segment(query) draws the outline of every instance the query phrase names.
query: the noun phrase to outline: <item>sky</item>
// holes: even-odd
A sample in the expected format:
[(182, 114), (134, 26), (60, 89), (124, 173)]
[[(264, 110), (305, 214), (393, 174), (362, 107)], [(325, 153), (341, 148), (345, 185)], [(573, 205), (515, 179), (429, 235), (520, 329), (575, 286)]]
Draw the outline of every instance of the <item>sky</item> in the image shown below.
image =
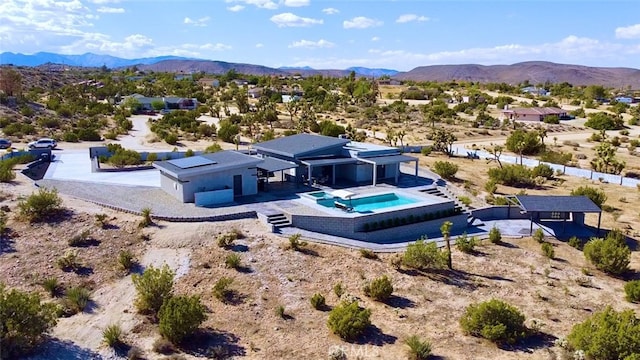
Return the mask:
[(41, 51), (75, 55), (89, 52), (130, 59), (166, 55), (263, 65), (271, 67), (291, 66), (321, 69), (343, 69), (356, 66), (407, 71), (419, 66), (450, 64), (511, 64), (524, 61), (545, 61), (592, 66), (640, 68), (640, 0), (595, 1), (591, 0), (504, 0), (500, 1), (460, 0), (439, 1), (423, 0), (80, 0), (1, 0), (0, 5), (0, 52), (31, 54)]

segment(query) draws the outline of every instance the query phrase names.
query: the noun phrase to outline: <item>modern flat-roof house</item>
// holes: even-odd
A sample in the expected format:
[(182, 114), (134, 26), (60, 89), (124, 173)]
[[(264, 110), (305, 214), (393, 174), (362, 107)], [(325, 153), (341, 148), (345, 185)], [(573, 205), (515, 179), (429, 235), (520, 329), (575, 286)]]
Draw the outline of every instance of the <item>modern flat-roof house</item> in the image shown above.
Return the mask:
[(128, 97), (136, 99), (140, 105), (140, 110), (154, 110), (153, 103), (156, 102), (162, 102), (165, 109), (193, 110), (197, 108), (198, 102), (196, 98), (190, 98), (170, 97), (172, 96), (164, 97), (146, 97), (140, 94), (134, 94)]
[(288, 177), (292, 180), (298, 182), (315, 182), (325, 184), (334, 184), (339, 180), (355, 183), (372, 182), (375, 187), (377, 181), (393, 179), (397, 183), (400, 172), (399, 165), (404, 162), (414, 162), (417, 176), (418, 158), (401, 154), (397, 148), (353, 141), (346, 139), (303, 133), (263, 142), (253, 145), (258, 155), (264, 158), (270, 158), (283, 160), (298, 165), (288, 171)]
[(543, 121), (548, 116), (554, 115), (560, 117), (567, 117), (567, 111), (559, 108), (551, 107), (537, 107), (535, 108), (520, 108), (506, 109), (502, 110), (501, 116), (501, 120), (508, 119), (514, 121)]
[(183, 202), (194, 202), (198, 205), (209, 205), (233, 202), (234, 197), (257, 194), (257, 165), (264, 160), (234, 151), (222, 151), (216, 153), (206, 154), (172, 160), (154, 162), (153, 166), (160, 170), (161, 180), (161, 188), (174, 197)]

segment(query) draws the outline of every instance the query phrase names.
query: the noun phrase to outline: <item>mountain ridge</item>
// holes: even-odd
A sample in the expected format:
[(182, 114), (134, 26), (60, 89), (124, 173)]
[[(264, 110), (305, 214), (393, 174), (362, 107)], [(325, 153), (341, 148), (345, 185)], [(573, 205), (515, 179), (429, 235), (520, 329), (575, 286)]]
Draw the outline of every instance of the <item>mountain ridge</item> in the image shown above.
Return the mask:
[(28, 55), (5, 52), (0, 54), (0, 64), (12, 64), (18, 66), (37, 66), (49, 63), (73, 66), (119, 68), (135, 66), (144, 71), (174, 72), (176, 73), (203, 72), (211, 74), (223, 74), (231, 70), (244, 74), (257, 75), (284, 75), (299, 74), (303, 76), (320, 75), (330, 77), (341, 77), (348, 76), (352, 70), (359, 76), (374, 77), (389, 76), (398, 80), (427, 81), (466, 81), (516, 84), (527, 81), (533, 84), (566, 82), (575, 85), (600, 85), (612, 87), (640, 89), (640, 69), (624, 67), (598, 67), (570, 64), (562, 64), (545, 61), (528, 61), (505, 65), (455, 64), (419, 66), (409, 71), (401, 72), (390, 69), (358, 67), (350, 67), (346, 69), (315, 69), (308, 66), (298, 67), (284, 67), (274, 68), (261, 65), (189, 58), (174, 56), (163, 56), (133, 59), (125, 59), (108, 55), (100, 55), (89, 53), (78, 55), (68, 55), (43, 52)]

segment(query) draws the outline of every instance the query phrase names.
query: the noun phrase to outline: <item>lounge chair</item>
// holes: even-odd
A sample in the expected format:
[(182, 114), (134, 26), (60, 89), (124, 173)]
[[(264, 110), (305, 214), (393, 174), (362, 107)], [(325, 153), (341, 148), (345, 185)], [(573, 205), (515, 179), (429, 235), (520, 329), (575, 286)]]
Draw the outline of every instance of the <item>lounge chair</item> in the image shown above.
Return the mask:
[(341, 203), (337, 201), (334, 201), (334, 205), (335, 207), (344, 211), (349, 212), (353, 211), (353, 208), (348, 206), (348, 205)]

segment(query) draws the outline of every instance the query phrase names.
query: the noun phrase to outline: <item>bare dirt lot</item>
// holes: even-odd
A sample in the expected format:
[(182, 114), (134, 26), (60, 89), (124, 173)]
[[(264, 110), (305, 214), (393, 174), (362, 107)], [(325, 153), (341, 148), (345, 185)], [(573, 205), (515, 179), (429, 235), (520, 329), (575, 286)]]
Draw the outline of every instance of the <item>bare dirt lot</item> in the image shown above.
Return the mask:
[[(102, 343), (101, 331), (109, 324), (118, 323), (126, 333), (126, 341), (143, 349), (148, 359), (165, 358), (151, 350), (157, 336), (157, 325), (136, 313), (132, 303), (136, 295), (131, 280), (116, 270), (115, 257), (119, 249), (131, 249), (144, 265), (166, 263), (176, 271), (176, 293), (200, 295), (210, 312), (203, 328), (208, 329), (200, 340), (220, 352), (250, 359), (324, 359), (332, 347), (341, 346), (351, 358), (392, 359), (404, 358), (407, 348), (402, 341), (415, 334), (432, 341), (434, 354), (451, 359), (555, 359), (561, 351), (553, 347), (553, 338), (566, 336), (572, 325), (611, 303), (617, 309), (638, 307), (623, 301), (623, 281), (606, 276), (591, 268), (579, 251), (553, 239), (548, 240), (555, 246), (556, 260), (549, 260), (542, 255), (538, 243), (529, 238), (507, 239), (503, 245), (483, 244), (474, 256), (454, 251), (453, 261), (456, 271), (448, 274), (415, 274), (397, 271), (390, 264), (391, 255), (382, 255), (379, 260), (364, 259), (354, 250), (311, 244), (304, 253), (286, 249), (287, 240), (271, 234), (257, 219), (216, 223), (160, 223), (142, 230), (137, 229), (138, 217), (109, 211), (66, 197), (63, 204), (72, 211), (64, 221), (33, 227), (17, 220), (10, 220), (11, 235), (3, 241), (0, 265), (0, 280), (11, 286), (40, 292), (47, 298), (40, 284), (43, 277), (56, 276), (66, 285), (82, 284), (91, 287), (94, 301), (90, 311), (61, 319), (51, 336), (75, 345), (75, 354), (82, 348), (95, 357), (113, 358), (115, 354)], [(527, 317), (527, 324), (541, 323), (541, 336), (512, 348), (501, 349), (483, 340), (463, 335), (458, 324), (459, 316), (469, 303), (498, 297), (518, 307)], [(326, 325), (328, 313), (311, 308), (309, 298), (315, 293), (325, 294), (329, 308), (339, 303), (331, 288), (341, 281), (349, 293), (359, 298), (362, 305), (372, 310), (372, 326), (361, 342), (347, 343), (332, 335)], [(67, 241), (70, 235), (89, 226), (96, 240), (93, 245), (77, 249), (87, 270), (78, 274), (64, 272), (55, 266), (56, 259), (69, 248)], [(393, 298), (386, 304), (373, 301), (364, 295), (362, 288), (366, 281), (386, 274), (392, 278), (395, 290)], [(14, 214), (18, 197), (34, 189), (20, 177), (16, 183), (1, 186), (6, 197), (1, 204), (10, 206)], [(235, 301), (226, 305), (213, 297), (212, 286), (222, 276), (232, 277)], [(217, 247), (216, 236), (233, 228), (245, 235), (232, 250)], [(224, 268), (224, 257), (231, 252), (239, 254), (244, 266), (241, 271)], [(103, 231), (92, 224), (94, 214), (103, 212), (109, 215), (109, 227)], [(278, 317), (275, 310), (279, 305), (285, 308), (286, 319)], [(200, 352), (187, 349), (189, 359)], [(638, 268), (638, 260), (635, 252), (632, 267)]]

